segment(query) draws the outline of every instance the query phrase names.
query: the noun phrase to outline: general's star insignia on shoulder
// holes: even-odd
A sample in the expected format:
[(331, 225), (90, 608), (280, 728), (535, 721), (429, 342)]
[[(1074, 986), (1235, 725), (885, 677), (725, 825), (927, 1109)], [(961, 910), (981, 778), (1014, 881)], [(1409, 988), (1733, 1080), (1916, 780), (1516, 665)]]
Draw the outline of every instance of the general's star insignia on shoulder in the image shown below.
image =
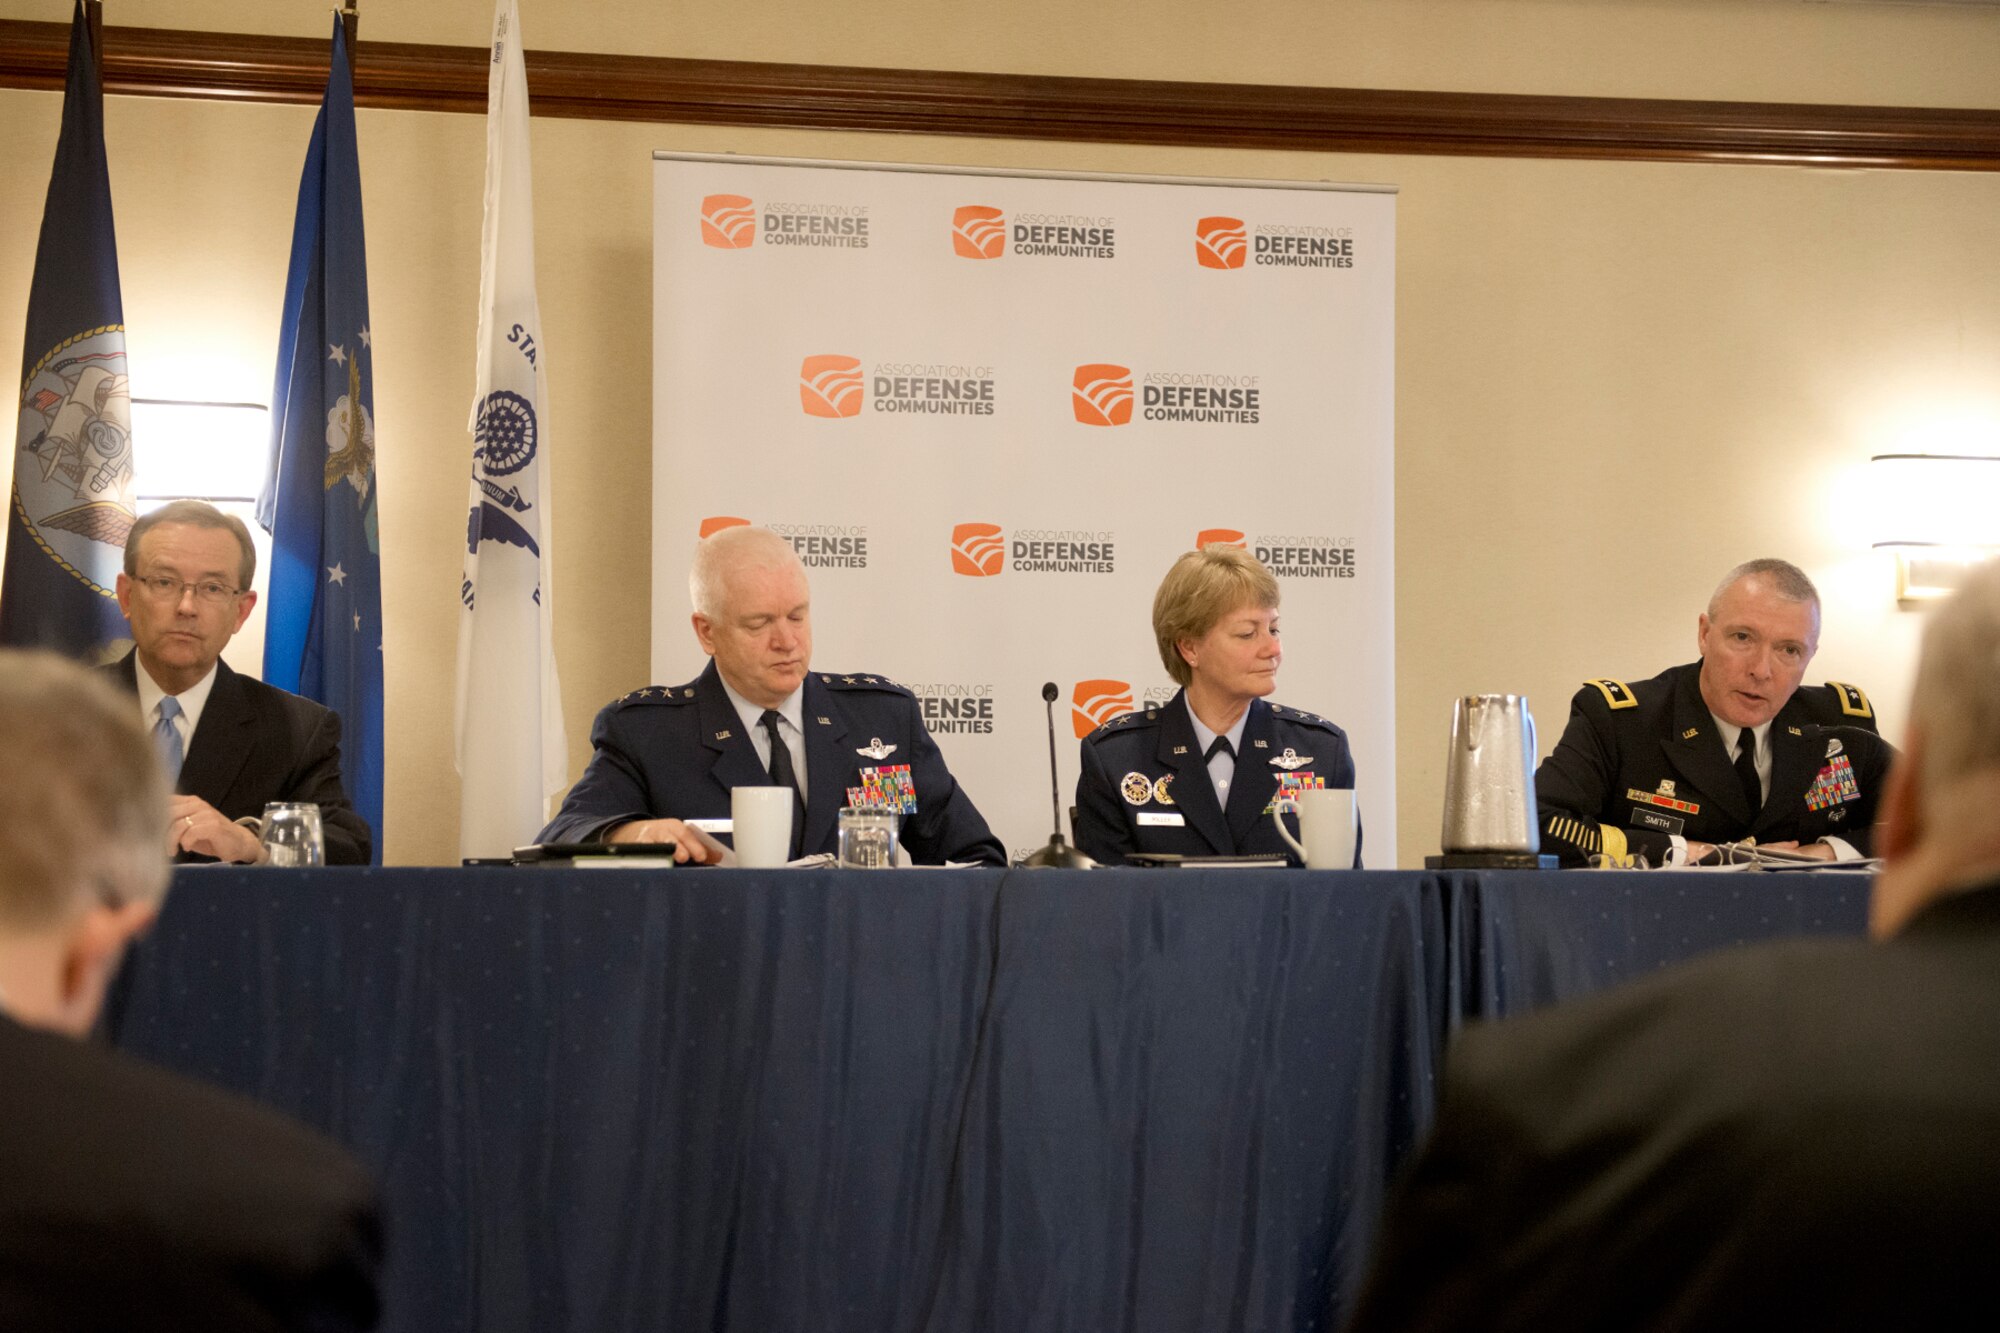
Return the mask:
[(856, 753), (875, 760), (881, 760), (897, 750), (898, 746), (894, 744), (884, 744), (879, 737), (871, 737), (870, 745), (863, 747), (857, 747)]
[(1303, 767), (1312, 762), (1312, 756), (1299, 756), (1292, 747), (1286, 747), (1282, 754), (1269, 759), (1270, 764), (1288, 772)]

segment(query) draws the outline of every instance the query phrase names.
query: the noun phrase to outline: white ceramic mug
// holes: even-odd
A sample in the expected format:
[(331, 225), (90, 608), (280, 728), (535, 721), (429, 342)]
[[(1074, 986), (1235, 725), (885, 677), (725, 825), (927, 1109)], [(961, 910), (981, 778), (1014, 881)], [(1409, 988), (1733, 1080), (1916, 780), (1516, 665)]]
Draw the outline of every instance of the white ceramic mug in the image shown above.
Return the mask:
[(747, 868), (772, 868), (784, 866), (789, 859), (794, 792), (789, 786), (734, 787), (731, 792), (734, 852), (736, 865)]
[[(1273, 817), (1282, 838), (1310, 869), (1350, 869), (1354, 866), (1357, 831), (1357, 809), (1354, 790), (1321, 788), (1304, 790), (1291, 795), (1280, 795), (1274, 807)], [(1293, 837), (1281, 817), (1288, 808), (1296, 810), (1304, 843)]]

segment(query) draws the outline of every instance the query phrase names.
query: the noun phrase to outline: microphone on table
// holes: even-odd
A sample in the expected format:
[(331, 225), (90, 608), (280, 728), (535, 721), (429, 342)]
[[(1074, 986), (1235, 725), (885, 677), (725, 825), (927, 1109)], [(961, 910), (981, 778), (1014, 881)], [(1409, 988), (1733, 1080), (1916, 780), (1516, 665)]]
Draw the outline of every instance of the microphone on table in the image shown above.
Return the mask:
[(1057, 769), (1053, 706), (1060, 692), (1055, 682), (1047, 682), (1041, 690), (1046, 705), (1051, 775), (1052, 814), (1054, 831), (1048, 844), (1027, 855), (1018, 864), (1024, 868), (1057, 868), (1080, 869), (1094, 868), (1097, 863), (1079, 850), (1066, 844), (1061, 828), (1059, 785)]

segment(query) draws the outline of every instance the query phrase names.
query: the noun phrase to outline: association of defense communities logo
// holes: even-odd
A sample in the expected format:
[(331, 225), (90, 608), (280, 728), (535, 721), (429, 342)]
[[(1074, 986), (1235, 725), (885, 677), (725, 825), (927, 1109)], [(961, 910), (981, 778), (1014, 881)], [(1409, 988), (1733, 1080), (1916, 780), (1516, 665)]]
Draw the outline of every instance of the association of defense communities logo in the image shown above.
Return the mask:
[(905, 686), (916, 696), (926, 728), (932, 735), (985, 735), (993, 733), (995, 720), (994, 686), (984, 683), (918, 683)]
[[(1256, 425), (1264, 405), (1259, 375), (1179, 371), (1155, 371), (1137, 375), (1137, 397), (1143, 421), (1171, 423)], [(1072, 384), (1072, 407), (1076, 421), (1087, 426), (1107, 427), (1128, 425), (1133, 416), (1135, 375), (1129, 367), (1107, 363), (1089, 363), (1076, 367)]]
[(1196, 225), (1196, 260), (1201, 267), (1216, 269), (1241, 269), (1248, 247), (1247, 232), (1243, 219), (1223, 216), (1200, 218)]
[(748, 197), (735, 194), (706, 195), (701, 204), (701, 232), (703, 243), (712, 248), (735, 250), (752, 248), (760, 238), (766, 246), (866, 249), (870, 243), (868, 205), (802, 202), (772, 202), (759, 207)]
[(1076, 682), (1072, 692), (1072, 721), (1077, 739), (1085, 738), (1099, 726), (1134, 709), (1132, 688), (1128, 682), (1112, 679), (1089, 679)]
[(1242, 269), (1247, 259), (1262, 267), (1337, 269), (1352, 269), (1355, 265), (1355, 240), (1350, 227), (1273, 223), (1248, 224), (1242, 219), (1220, 216), (1199, 218), (1195, 224), (1195, 257), (1199, 267), (1226, 270)]
[(861, 359), (836, 353), (805, 357), (800, 372), (801, 407), (807, 415), (826, 418), (856, 417), (871, 400), (874, 412), (892, 414), (990, 416), (996, 411), (996, 382), (992, 367), (954, 363), (902, 361), (876, 362), (864, 373)]
[(1014, 572), (1040, 574), (1108, 574), (1116, 572), (1116, 543), (1111, 530), (1017, 529), (1010, 539), (999, 525), (987, 523), (961, 523), (954, 526), (951, 539), (951, 562), (954, 573), (970, 577), (992, 577), (1002, 572), (1003, 567)]
[(1107, 363), (1088, 363), (1077, 367), (1073, 375), (1072, 404), (1075, 419), (1081, 424), (1100, 427), (1122, 426), (1129, 423), (1132, 414), (1134, 391), (1132, 372), (1128, 367)]
[(952, 531), (951, 559), (953, 572), (970, 577), (991, 577), (1001, 572), (1005, 556), (1005, 538), (999, 525), (975, 522), (957, 524)]
[(981, 260), (998, 259), (1008, 254), (1029, 258), (1090, 259), (1107, 260), (1116, 258), (1117, 228), (1115, 219), (1108, 216), (1047, 213), (1019, 213), (1010, 222), (1003, 209), (990, 205), (974, 204), (955, 208), (951, 228), (954, 254), (960, 257)]
[(1002, 209), (983, 205), (965, 205), (957, 208), (953, 215), (952, 238), (954, 253), (959, 257), (978, 260), (999, 259), (1004, 252), (1006, 238), (1006, 221)]
[(1223, 528), (1208, 528), (1196, 533), (1196, 549), (1213, 544), (1233, 545), (1247, 549), (1275, 576), (1287, 578), (1324, 579), (1357, 577), (1356, 547), (1352, 539), (1313, 535), (1279, 534), (1257, 534), (1248, 538), (1243, 531)]
[[(807, 568), (841, 568), (864, 569), (868, 567), (868, 528), (861, 525), (799, 524), (774, 522), (767, 525), (769, 530), (786, 540)], [(699, 538), (705, 539), (715, 533), (732, 527), (749, 525), (750, 519), (736, 516), (718, 515), (705, 518), (699, 524)]]

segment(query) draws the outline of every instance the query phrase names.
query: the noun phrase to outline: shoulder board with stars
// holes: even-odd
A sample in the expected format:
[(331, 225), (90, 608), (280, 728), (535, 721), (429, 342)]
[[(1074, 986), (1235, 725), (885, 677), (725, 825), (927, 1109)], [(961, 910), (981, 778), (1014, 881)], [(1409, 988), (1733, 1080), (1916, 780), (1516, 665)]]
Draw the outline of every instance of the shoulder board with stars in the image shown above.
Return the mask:
[(1873, 718), (1872, 705), (1863, 691), (1855, 685), (1836, 681), (1828, 681), (1825, 686), (1833, 692), (1843, 715), (1864, 718)]
[(1158, 706), (1150, 706), (1146, 708), (1125, 713), (1109, 720), (1097, 727), (1086, 740), (1119, 733), (1142, 725), (1157, 722), (1159, 711)]
[(1270, 705), (1273, 716), (1295, 724), (1301, 724), (1335, 733), (1344, 734), (1339, 726), (1327, 718), (1298, 709), (1280, 705)]
[(1609, 678), (1598, 678), (1586, 682), (1586, 687), (1593, 687), (1601, 693), (1610, 709), (1616, 710), (1638, 707), (1638, 701), (1627, 684), (1620, 680)]
[(861, 674), (817, 673), (821, 683), (829, 688), (844, 691), (873, 691), (904, 695), (914, 697), (908, 689), (884, 676)]
[(647, 686), (631, 692), (614, 702), (620, 707), (645, 704), (660, 705), (680, 705), (690, 703), (695, 699), (695, 687), (693, 682), (678, 686)]

